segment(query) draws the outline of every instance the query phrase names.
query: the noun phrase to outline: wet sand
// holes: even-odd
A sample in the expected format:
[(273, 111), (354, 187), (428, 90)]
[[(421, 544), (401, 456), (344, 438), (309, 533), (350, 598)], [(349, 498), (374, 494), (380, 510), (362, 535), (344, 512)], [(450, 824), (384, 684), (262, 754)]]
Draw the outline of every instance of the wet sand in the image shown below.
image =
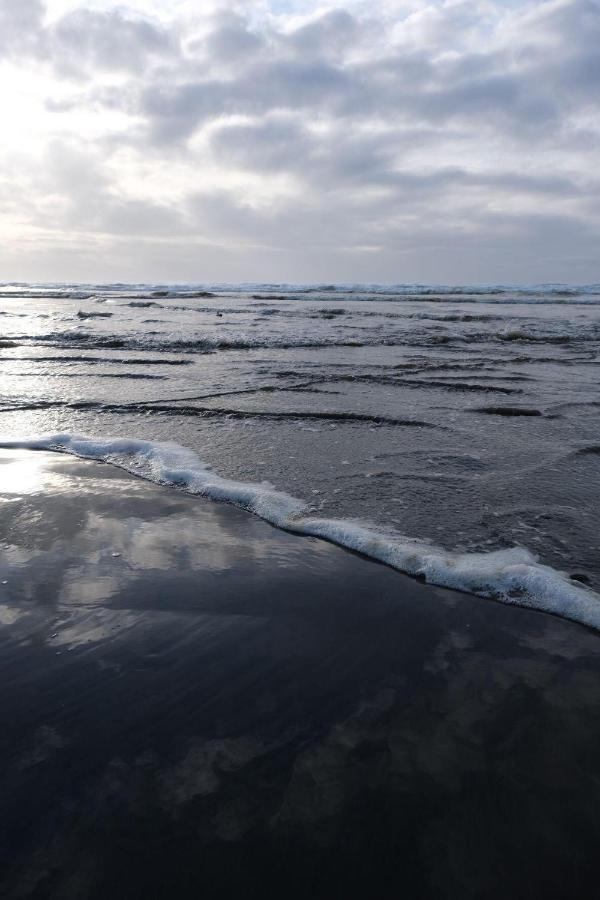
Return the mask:
[(600, 635), (548, 615), (431, 587), (324, 542), (286, 534), (241, 511), (143, 482), (109, 466), (54, 454), (5, 451), (0, 455), (0, 893), (5, 898), (124, 898), (238, 898), (312, 900), (411, 898), (568, 898), (597, 895), (596, 855), (600, 832)]

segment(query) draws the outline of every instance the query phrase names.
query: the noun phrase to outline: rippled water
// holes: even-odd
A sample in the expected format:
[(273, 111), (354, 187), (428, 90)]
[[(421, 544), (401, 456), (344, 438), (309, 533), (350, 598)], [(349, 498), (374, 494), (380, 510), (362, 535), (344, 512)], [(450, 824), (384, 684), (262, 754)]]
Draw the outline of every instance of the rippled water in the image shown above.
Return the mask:
[(381, 532), (429, 540), (448, 549), (469, 552), (525, 546), (547, 564), (600, 588), (600, 466), (599, 395), (600, 287), (470, 288), (253, 285), (126, 286), (37, 286), (20, 284), (0, 287), (0, 433), (23, 436), (62, 431), (176, 442), (191, 449), (224, 477), (256, 482), (264, 481), (309, 503), (311, 514), (374, 522)]

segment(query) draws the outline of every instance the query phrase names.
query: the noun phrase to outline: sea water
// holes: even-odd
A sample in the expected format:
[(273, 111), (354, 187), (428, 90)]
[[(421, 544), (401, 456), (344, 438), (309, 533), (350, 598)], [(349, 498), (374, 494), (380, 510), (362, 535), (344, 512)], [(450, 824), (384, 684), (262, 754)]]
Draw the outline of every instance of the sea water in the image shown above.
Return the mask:
[(118, 464), (139, 475), (216, 500), (237, 503), (280, 527), (329, 539), (431, 582), (558, 613), (596, 627), (600, 626), (600, 448), (598, 379), (600, 372), (600, 286), (446, 287), (419, 285), (52, 285), (6, 284), (0, 287), (0, 431), (3, 443), (53, 448)]

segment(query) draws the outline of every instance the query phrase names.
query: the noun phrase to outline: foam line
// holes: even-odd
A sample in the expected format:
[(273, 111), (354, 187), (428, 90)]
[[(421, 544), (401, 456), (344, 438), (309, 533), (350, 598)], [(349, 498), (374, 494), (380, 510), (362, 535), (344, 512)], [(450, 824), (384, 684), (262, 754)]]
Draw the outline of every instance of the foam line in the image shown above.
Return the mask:
[(298, 534), (318, 537), (360, 553), (430, 583), (496, 599), (506, 603), (542, 610), (590, 627), (600, 630), (600, 596), (584, 586), (575, 583), (562, 573), (539, 562), (531, 552), (519, 547), (484, 553), (459, 553), (448, 551), (422, 540), (414, 540), (371, 525), (349, 520), (316, 518), (309, 516), (306, 502), (274, 489), (268, 482), (250, 483), (224, 478), (214, 473), (190, 450), (173, 443), (158, 443), (128, 439), (99, 439), (67, 433), (28, 439), (0, 439), (0, 448), (56, 451), (106, 462), (152, 482), (179, 488), (187, 492), (247, 509), (273, 525)]

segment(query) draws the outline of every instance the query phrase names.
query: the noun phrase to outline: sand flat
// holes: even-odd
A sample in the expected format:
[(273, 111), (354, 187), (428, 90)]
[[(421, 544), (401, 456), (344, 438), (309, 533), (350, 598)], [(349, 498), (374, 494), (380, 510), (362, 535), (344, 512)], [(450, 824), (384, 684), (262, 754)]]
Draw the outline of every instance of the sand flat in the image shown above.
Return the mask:
[(60, 898), (274, 897), (303, 898), (582, 897), (595, 882), (595, 851), (600, 833), (600, 638), (594, 632), (555, 617), (425, 585), (323, 541), (287, 534), (240, 510), (141, 481), (111, 466), (51, 453), (0, 452), (0, 664), (2, 736), (0, 740), (0, 881), (3, 897)]

